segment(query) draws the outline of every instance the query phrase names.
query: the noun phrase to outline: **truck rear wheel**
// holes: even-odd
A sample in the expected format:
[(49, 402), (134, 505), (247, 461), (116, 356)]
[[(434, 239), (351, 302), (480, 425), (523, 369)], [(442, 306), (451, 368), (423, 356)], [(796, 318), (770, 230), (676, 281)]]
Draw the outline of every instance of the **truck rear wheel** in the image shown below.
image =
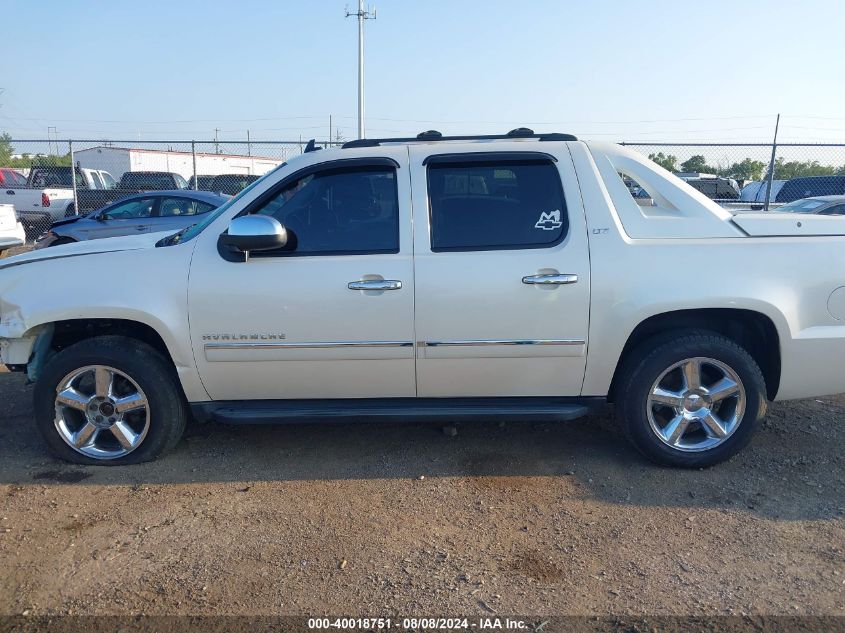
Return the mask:
[(748, 353), (733, 341), (715, 333), (698, 331), (679, 334), (675, 337), (649, 340), (639, 346), (627, 360), (620, 381), (617, 402), (617, 413), (629, 437), (638, 450), (651, 460), (664, 465), (691, 468), (708, 467), (728, 459), (748, 444), (759, 420), (765, 415), (767, 404), (764, 379), (758, 365)]
[(34, 396), (36, 425), (53, 452), (64, 460), (81, 464), (124, 465), (152, 460), (174, 447), (183, 433), (187, 418), (187, 407), (172, 366), (152, 347), (134, 339), (117, 336), (101, 336), (79, 342), (58, 353), (44, 368), (35, 385)]

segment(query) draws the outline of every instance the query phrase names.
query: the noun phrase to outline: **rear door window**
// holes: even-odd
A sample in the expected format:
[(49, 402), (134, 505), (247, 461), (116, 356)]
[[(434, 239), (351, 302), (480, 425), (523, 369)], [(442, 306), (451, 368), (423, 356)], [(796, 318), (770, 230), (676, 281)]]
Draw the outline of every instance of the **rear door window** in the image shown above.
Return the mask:
[(198, 215), (206, 213), (215, 208), (210, 204), (187, 198), (177, 197), (172, 198), (165, 198), (161, 200), (159, 210), (159, 217), (177, 217)]
[(460, 251), (541, 248), (559, 243), (568, 231), (568, 219), (561, 181), (556, 167), (551, 158), (496, 159), (495, 155), (462, 161), (458, 155), (434, 159), (428, 164), (428, 190), (430, 206), (431, 244), (432, 251)]

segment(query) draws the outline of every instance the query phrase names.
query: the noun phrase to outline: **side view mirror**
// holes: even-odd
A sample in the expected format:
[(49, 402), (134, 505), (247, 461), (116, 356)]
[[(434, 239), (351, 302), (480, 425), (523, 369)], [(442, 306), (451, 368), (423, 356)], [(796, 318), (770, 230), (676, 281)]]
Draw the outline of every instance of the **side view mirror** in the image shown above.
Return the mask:
[(227, 231), (220, 235), (217, 245), (231, 251), (239, 251), (248, 257), (250, 251), (264, 251), (282, 248), (288, 244), (288, 235), (284, 226), (273, 217), (260, 215), (248, 215), (234, 218), (230, 223)]
[(635, 198), (636, 203), (640, 206), (645, 207), (651, 207), (656, 205), (652, 197), (648, 197), (646, 198)]

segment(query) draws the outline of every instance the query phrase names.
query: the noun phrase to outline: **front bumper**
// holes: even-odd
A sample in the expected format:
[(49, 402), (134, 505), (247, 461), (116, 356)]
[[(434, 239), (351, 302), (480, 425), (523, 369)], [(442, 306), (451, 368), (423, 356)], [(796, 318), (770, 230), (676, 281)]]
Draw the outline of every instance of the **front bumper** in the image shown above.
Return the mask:
[(28, 337), (19, 339), (6, 339), (0, 338), (0, 364), (9, 365), (26, 365), (30, 358), (35, 341), (35, 337)]
[(19, 221), (14, 229), (0, 232), (0, 251), (10, 248), (24, 245), (26, 239), (24, 227)]

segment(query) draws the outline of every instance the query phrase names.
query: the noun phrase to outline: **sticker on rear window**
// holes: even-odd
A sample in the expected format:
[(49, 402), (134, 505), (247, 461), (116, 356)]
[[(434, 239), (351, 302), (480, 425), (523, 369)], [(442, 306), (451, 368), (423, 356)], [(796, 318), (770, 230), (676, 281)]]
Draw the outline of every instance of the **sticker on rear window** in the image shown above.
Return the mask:
[(550, 212), (541, 212), (540, 219), (535, 223), (535, 228), (547, 231), (550, 231), (558, 229), (562, 226), (562, 222), (560, 221), (561, 213), (559, 209), (556, 209)]

